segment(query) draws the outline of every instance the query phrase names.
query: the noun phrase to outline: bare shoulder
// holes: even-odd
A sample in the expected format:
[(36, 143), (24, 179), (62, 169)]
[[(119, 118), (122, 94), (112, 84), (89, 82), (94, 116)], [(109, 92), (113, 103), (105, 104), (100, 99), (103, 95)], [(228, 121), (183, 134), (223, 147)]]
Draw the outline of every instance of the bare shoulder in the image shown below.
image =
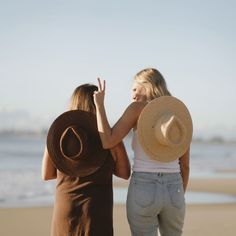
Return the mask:
[(119, 140), (122, 140), (128, 133), (132, 128), (136, 127), (136, 124), (139, 116), (143, 108), (145, 107), (146, 103), (140, 102), (132, 102), (126, 109), (122, 115), (113, 127), (112, 130), (112, 131), (115, 135), (117, 139), (120, 138)]
[(125, 115), (126, 113), (128, 117), (132, 117), (136, 120), (139, 116), (144, 107), (147, 105), (147, 102), (132, 102), (127, 108), (125, 112)]
[(121, 123), (125, 123), (127, 125), (128, 123), (128, 128), (130, 129), (136, 127), (136, 124), (139, 116), (144, 107), (146, 106), (147, 102), (132, 102), (126, 109), (123, 115), (120, 120)]
[(137, 113), (141, 113), (141, 112), (143, 109), (147, 104), (147, 102), (133, 102), (128, 106), (127, 110), (133, 111), (133, 112)]

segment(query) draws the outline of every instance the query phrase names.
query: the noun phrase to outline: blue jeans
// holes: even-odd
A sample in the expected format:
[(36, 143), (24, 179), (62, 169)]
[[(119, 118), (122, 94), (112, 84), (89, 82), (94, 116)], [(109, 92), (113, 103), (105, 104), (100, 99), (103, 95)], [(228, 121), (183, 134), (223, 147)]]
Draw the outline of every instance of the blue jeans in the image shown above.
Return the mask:
[(138, 172), (134, 172), (132, 174), (128, 191), (126, 207), (127, 207), (127, 215), (132, 235), (133, 236), (156, 236), (158, 228), (159, 229), (161, 236), (181, 236), (184, 222), (185, 210), (185, 202), (182, 178), (180, 173), (158, 173)]

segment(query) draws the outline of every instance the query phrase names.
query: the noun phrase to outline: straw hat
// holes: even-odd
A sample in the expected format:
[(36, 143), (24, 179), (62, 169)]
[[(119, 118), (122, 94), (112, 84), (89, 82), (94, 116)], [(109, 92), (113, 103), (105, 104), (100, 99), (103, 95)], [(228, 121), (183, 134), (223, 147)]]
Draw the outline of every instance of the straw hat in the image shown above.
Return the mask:
[(185, 104), (176, 98), (172, 96), (162, 96), (153, 100), (146, 105), (140, 114), (137, 127), (138, 139), (143, 149), (148, 156), (152, 159), (157, 160), (163, 162), (168, 162), (173, 161), (181, 157), (187, 150), (191, 142), (193, 129), (191, 116)]
[(47, 146), (49, 155), (56, 168), (67, 175), (72, 176), (81, 177), (89, 175), (93, 173), (100, 168), (103, 164), (107, 156), (110, 155), (110, 151), (103, 149), (100, 138), (97, 128), (96, 116), (91, 113), (79, 110), (73, 110), (64, 113), (57, 117), (50, 127), (47, 138)]

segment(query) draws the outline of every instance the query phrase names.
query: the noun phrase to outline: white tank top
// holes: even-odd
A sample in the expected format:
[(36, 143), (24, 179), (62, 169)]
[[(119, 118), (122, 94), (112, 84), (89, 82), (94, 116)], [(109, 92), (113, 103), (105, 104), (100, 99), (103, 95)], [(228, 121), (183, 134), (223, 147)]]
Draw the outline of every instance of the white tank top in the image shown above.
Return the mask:
[(147, 155), (143, 150), (138, 140), (137, 130), (133, 130), (132, 147), (132, 148), (134, 152), (134, 159), (133, 168), (132, 166), (133, 171), (142, 172), (158, 172), (173, 173), (180, 172), (179, 160), (178, 159), (174, 161), (166, 163), (155, 160), (150, 159)]

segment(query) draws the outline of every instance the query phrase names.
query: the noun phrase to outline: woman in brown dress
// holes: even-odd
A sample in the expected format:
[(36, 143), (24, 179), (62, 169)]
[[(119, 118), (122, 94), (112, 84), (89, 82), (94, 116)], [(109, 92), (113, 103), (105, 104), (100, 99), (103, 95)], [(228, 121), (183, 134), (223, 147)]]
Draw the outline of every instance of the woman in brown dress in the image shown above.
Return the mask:
[[(99, 143), (95, 145), (94, 141), (99, 137), (96, 125), (96, 111), (93, 99), (94, 91), (98, 90), (97, 86), (89, 84), (85, 84), (76, 88), (71, 98), (70, 107), (69, 112), (66, 112), (57, 118), (52, 125), (49, 131), (42, 164), (42, 176), (43, 180), (57, 179), (53, 216), (51, 228), (51, 236), (113, 236), (113, 199), (112, 176), (113, 174), (124, 179), (128, 179), (130, 175), (130, 165), (126, 151), (123, 142), (120, 143), (112, 149), (108, 150), (103, 149), (99, 138)], [(74, 120), (78, 120), (94, 133), (90, 137), (87, 148), (82, 148), (79, 152), (81, 156), (81, 150), (84, 156), (75, 165), (70, 163), (74, 161), (76, 151), (72, 151), (73, 146), (65, 147), (70, 141), (72, 136), (76, 137), (80, 142), (83, 137), (77, 137), (82, 131), (74, 128)], [(59, 145), (58, 150), (54, 151), (52, 145)], [(81, 143), (74, 145), (75, 149), (80, 145), (84, 147)], [(85, 135), (91, 131), (86, 130)], [(63, 159), (65, 156), (70, 158)], [(68, 120), (68, 116), (72, 118)], [(61, 129), (63, 131), (56, 131)]]

